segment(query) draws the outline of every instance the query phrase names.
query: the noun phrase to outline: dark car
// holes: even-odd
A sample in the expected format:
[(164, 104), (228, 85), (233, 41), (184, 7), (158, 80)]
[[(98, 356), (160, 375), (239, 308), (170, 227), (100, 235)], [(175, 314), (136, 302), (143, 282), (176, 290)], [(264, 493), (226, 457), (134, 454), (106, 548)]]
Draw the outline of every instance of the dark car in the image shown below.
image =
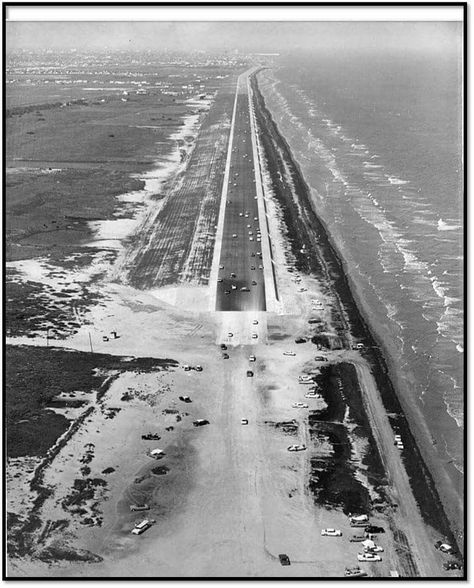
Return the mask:
[(291, 565), (290, 559), (289, 558), (287, 554), (279, 554), (279, 559), (282, 566), (286, 566)]
[(308, 342), (307, 341), (307, 339), (300, 337), (299, 337), (295, 339), (295, 343), (299, 344), (304, 343)]
[(443, 568), (446, 570), (458, 570), (462, 569), (462, 565), (459, 562), (455, 561), (451, 561), (443, 563)]
[(208, 420), (204, 419), (199, 419), (193, 422), (193, 426), (198, 427), (198, 426), (202, 426), (210, 424)]
[(186, 403), (191, 403), (192, 401), (190, 397), (188, 396), (179, 396), (179, 400), (180, 400)]
[(229, 355), (227, 353), (223, 353), (222, 356), (223, 359), (229, 359)]
[(247, 377), (253, 377), (254, 373), (253, 375), (253, 371), (249, 370), (247, 370), (246, 375), (247, 373)]
[(227, 346), (225, 344), (221, 344), (220, 346), (221, 350), (227, 350)]
[(378, 526), (373, 525), (369, 525), (365, 527), (365, 532), (368, 533), (372, 533), (374, 534), (379, 533), (383, 533), (385, 532), (383, 528)]

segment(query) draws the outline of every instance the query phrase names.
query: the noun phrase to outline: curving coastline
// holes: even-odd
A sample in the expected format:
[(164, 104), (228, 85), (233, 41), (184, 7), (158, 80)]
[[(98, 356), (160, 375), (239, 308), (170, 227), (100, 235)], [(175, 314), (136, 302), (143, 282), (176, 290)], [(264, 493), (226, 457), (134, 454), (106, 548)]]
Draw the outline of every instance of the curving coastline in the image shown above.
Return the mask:
[[(341, 324), (341, 336), (347, 327), (354, 337), (364, 342), (366, 349), (365, 355), (370, 365), (391, 423), (401, 430), (409, 448), (405, 464), (413, 492), (425, 522), (463, 548), (462, 535), (457, 534), (456, 530), (462, 529), (463, 512), (453, 499), (453, 494), (442, 468), (435, 466), (426, 433), (408, 407), (400, 399), (392, 382), (395, 381), (393, 368), (390, 363), (390, 357), (364, 313), (348, 271), (322, 220), (314, 210), (309, 187), (305, 180), (288, 144), (268, 109), (263, 96), (258, 87), (257, 75), (253, 75), (252, 80), (257, 121), (260, 128), (260, 136), (265, 153), (271, 167), (277, 172), (280, 167), (289, 170), (293, 186), (284, 186), (282, 182), (274, 179), (278, 174), (273, 174), (272, 187), (276, 198), (284, 212), (284, 220), (288, 230), (289, 240), (298, 271), (309, 273), (327, 272), (340, 303), (341, 315), (348, 317), (348, 325)], [(304, 250), (311, 251), (312, 255), (302, 254)]]

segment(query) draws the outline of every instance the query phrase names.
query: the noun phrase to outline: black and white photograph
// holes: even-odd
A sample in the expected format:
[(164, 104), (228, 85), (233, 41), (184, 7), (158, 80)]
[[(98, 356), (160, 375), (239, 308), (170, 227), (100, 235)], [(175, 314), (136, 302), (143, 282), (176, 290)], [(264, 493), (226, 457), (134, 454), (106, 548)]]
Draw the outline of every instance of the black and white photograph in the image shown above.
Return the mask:
[(4, 580), (404, 580), (466, 580), (465, 285), (466, 3), (245, 4), (3, 3), (3, 276)]

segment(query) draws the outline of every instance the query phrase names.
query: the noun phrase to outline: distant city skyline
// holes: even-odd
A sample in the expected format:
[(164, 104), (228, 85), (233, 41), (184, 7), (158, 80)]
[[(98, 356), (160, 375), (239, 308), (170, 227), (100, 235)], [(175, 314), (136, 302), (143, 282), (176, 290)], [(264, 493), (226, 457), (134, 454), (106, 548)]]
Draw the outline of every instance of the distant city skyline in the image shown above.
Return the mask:
[(285, 53), (295, 50), (309, 50), (330, 51), (336, 49), (350, 51), (396, 50), (449, 52), (457, 49), (461, 40), (461, 23), (455, 22), (227, 22), (120, 22), (113, 21), (88, 22), (6, 22), (6, 50), (25, 49), (50, 49), (159, 50), (167, 49), (189, 51), (194, 50), (256, 52), (260, 51)]

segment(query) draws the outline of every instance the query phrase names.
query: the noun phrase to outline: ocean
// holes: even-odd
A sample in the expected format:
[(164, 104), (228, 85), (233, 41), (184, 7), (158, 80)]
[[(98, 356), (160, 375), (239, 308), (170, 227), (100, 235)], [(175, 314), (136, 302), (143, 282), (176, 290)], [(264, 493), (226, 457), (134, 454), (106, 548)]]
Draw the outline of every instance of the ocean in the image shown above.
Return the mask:
[(443, 460), (453, 464), (458, 472), (463, 472), (463, 393), (463, 191), (462, 128), (462, 64), (457, 53), (382, 54), (365, 53), (304, 55), (298, 54), (281, 57), (275, 66), (259, 74), (259, 85), (267, 105), (310, 187), (317, 212), (327, 227), (345, 263), (358, 301), (388, 355), (396, 375), (397, 390), (414, 404)]

